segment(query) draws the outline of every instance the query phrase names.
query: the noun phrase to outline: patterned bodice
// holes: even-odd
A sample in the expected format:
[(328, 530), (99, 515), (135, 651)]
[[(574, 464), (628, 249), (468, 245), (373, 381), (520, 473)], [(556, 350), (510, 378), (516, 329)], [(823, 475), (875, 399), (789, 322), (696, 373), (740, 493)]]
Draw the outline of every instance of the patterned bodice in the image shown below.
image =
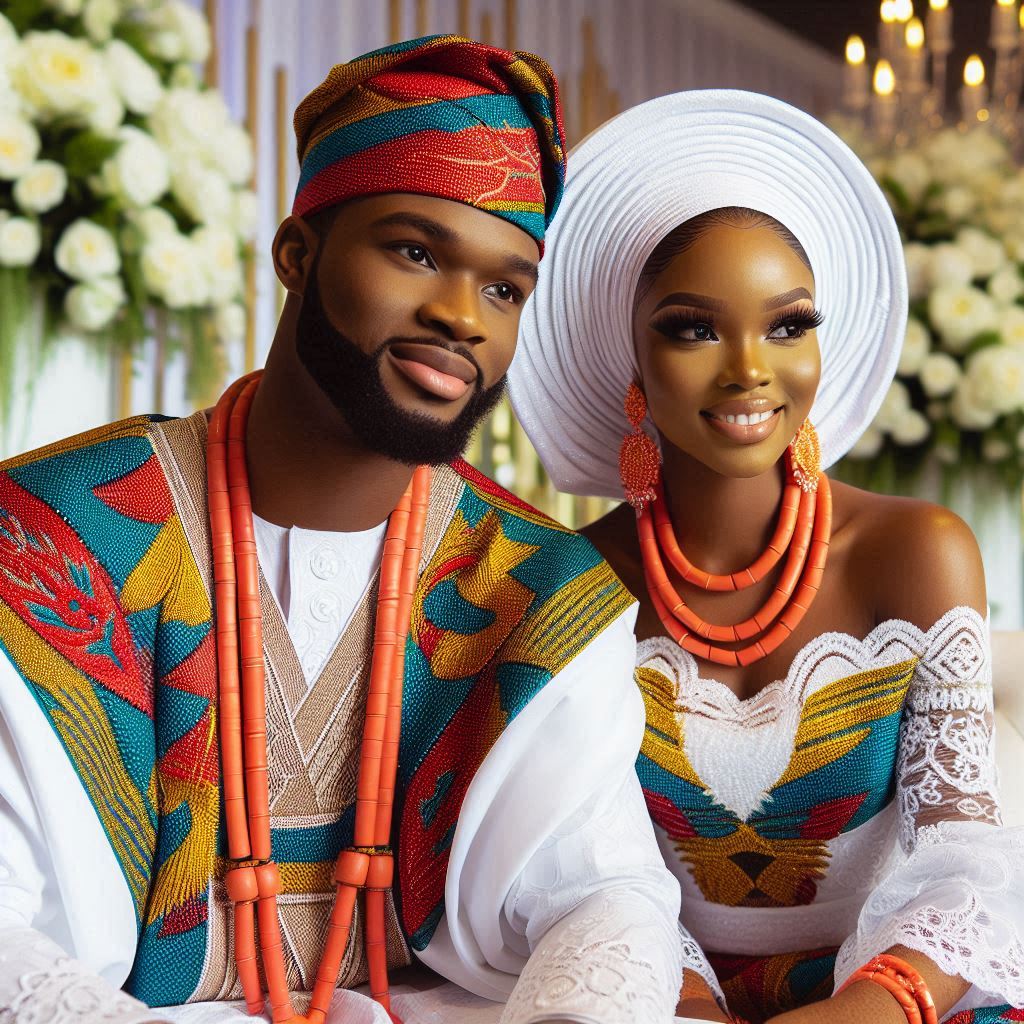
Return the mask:
[(779, 926), (806, 928), (807, 945), (782, 945), (782, 949), (808, 948), (842, 938), (886, 865), (914, 844), (918, 830), (932, 823), (930, 808), (940, 817), (996, 818), (990, 765), (991, 687), (986, 625), (976, 611), (954, 608), (925, 633), (907, 622), (885, 621), (862, 641), (839, 632), (820, 636), (800, 650), (787, 675), (747, 700), (739, 700), (724, 684), (700, 677), (694, 657), (663, 637), (639, 644), (637, 678), (644, 696), (648, 721), (637, 769), (666, 860), (683, 888), (683, 922), (707, 948), (726, 951), (737, 926), (743, 924), (745, 952), (768, 952), (780, 942)]

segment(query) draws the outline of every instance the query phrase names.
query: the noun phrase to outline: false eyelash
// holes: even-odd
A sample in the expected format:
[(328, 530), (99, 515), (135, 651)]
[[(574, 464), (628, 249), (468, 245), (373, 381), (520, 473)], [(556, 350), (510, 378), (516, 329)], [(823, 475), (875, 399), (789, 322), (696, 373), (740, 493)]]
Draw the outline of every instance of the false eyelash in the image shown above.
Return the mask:
[(666, 313), (652, 324), (653, 329), (668, 337), (676, 337), (685, 330), (704, 325), (709, 327), (717, 334), (714, 318), (710, 313), (698, 313), (694, 311), (677, 311)]
[(821, 326), (824, 321), (824, 314), (816, 308), (809, 311), (804, 308), (798, 308), (790, 311), (784, 312), (776, 317), (769, 326), (766, 332), (768, 336), (781, 327), (795, 327), (804, 332), (814, 330)]

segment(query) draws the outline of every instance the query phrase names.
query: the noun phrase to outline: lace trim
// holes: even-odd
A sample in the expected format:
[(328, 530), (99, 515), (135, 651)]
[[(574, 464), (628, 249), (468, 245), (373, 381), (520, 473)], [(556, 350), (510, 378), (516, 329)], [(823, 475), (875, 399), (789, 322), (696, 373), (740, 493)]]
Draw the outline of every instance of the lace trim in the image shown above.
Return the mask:
[[(662, 949), (674, 944), (675, 935), (668, 935), (660, 915), (645, 914), (643, 901), (637, 901), (634, 894), (612, 891), (594, 894), (549, 930), (531, 955), (500, 1018), (500, 1024), (533, 1024), (553, 1018), (566, 1018), (586, 1024), (606, 1024), (613, 1021), (671, 1022), (683, 968), (678, 957), (666, 957), (655, 963), (638, 954), (637, 949)], [(698, 949), (694, 943), (689, 955), (701, 956)]]
[(877, 886), (863, 908), (856, 933), (843, 944), (837, 959), (835, 978), (837, 987), (869, 958), (899, 943), (919, 951), (934, 961), (943, 972), (963, 978), (997, 1001), (1024, 1006), (1024, 947), (1020, 926), (1024, 918), (1024, 896), (1017, 881), (1024, 873), (1024, 829), (1004, 829), (975, 822), (943, 822), (920, 831), (916, 851)]
[(150, 1008), (113, 987), (66, 954), (46, 936), (32, 928), (17, 928), (0, 931), (0, 1024), (102, 1024), (107, 1021), (122, 1024), (140, 1024), (161, 1019)]

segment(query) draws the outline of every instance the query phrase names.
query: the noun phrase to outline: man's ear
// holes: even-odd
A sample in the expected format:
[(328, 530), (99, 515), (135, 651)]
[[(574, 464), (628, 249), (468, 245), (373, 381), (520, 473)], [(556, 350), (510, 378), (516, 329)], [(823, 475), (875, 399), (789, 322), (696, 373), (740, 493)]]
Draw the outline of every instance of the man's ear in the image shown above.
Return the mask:
[(304, 294), (308, 276), (313, 267), (320, 242), (319, 236), (309, 224), (302, 218), (293, 215), (288, 217), (281, 223), (272, 245), (272, 257), (275, 271), (280, 281), (288, 292), (300, 296)]

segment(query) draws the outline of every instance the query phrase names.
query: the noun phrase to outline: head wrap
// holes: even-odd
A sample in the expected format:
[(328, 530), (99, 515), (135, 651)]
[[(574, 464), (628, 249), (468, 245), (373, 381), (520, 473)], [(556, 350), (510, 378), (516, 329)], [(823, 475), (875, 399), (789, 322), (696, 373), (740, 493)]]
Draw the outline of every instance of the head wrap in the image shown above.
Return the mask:
[(746, 207), (770, 215), (789, 229), (806, 249), (815, 279), (816, 303), (826, 318), (817, 332), (822, 354), (822, 377), (810, 417), (822, 441), (824, 467), (844, 455), (875, 415), (895, 374), (907, 316), (907, 292), (900, 236), (886, 200), (863, 164), (838, 137), (814, 118), (773, 98), (743, 91), (709, 90), (666, 95), (628, 110), (594, 132), (572, 152), (573, 170), (558, 217), (548, 237), (549, 254), (542, 265), (539, 284), (523, 312), (517, 353), (509, 375), (512, 404), (556, 486), (566, 492), (622, 498), (617, 459), (622, 436), (630, 430), (622, 408), (627, 385), (640, 379), (632, 335), (633, 303), (640, 272), (658, 243), (675, 227), (706, 211), (729, 206)]
[(292, 213), (304, 217), (354, 197), (405, 191), (459, 201), (506, 219), (529, 233), (539, 244), (559, 202), (565, 177), (564, 133), (556, 80), (547, 63), (530, 53), (501, 50), (452, 35), (421, 38), (381, 49), (333, 67), (324, 82), (305, 98), (295, 112), (294, 124), (301, 171)]

